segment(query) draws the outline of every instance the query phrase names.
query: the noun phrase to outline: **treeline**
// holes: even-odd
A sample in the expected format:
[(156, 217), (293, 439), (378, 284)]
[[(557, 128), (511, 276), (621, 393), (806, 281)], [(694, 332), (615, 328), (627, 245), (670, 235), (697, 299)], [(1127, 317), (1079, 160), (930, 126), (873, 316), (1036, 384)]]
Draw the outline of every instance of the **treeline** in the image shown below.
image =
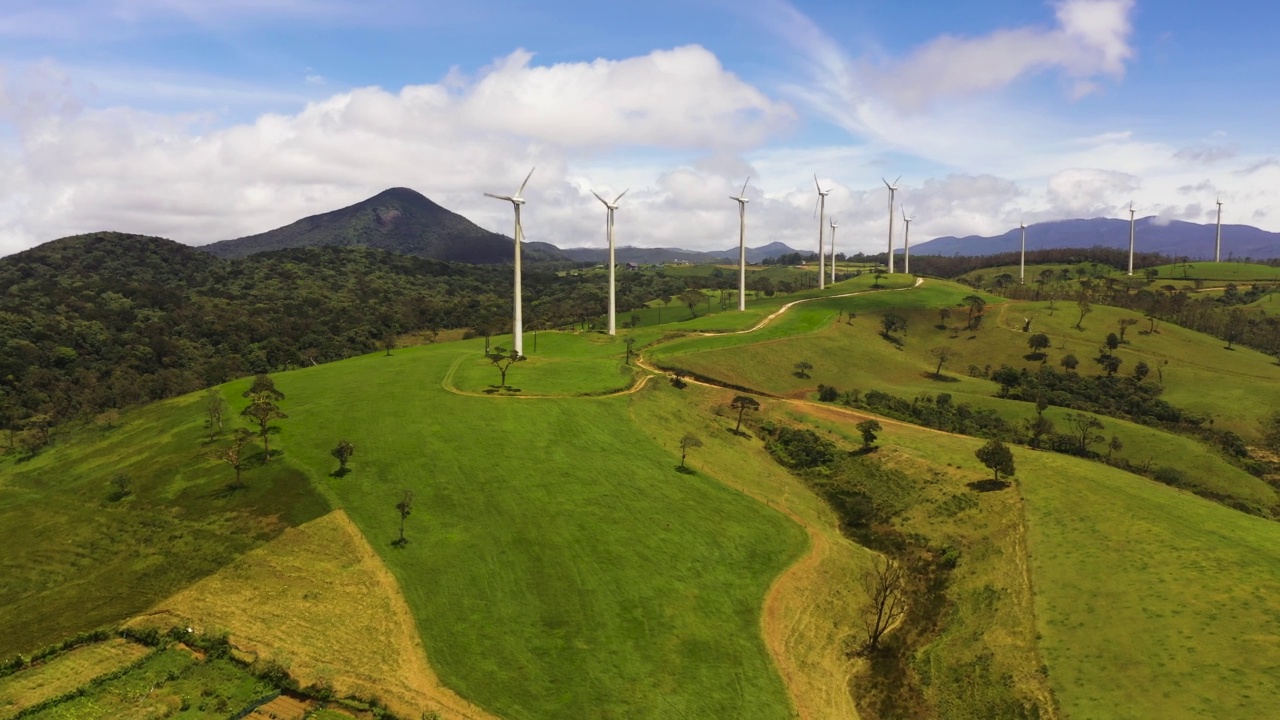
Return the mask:
[[(0, 426), (12, 447), (14, 434), (25, 429), (44, 434), (57, 424), (184, 393), (239, 377), (336, 360), (377, 350), (399, 334), (464, 328), (480, 334), (510, 331), (512, 276), (510, 267), (453, 264), (356, 247), (319, 247), (264, 253), (240, 260), (224, 260), (169, 240), (116, 233), (95, 233), (56, 241), (0, 260)], [(526, 329), (566, 327), (605, 314), (608, 290), (601, 274), (558, 273), (535, 266), (524, 271)], [(618, 299), (620, 313), (713, 281), (634, 273), (621, 275)]]

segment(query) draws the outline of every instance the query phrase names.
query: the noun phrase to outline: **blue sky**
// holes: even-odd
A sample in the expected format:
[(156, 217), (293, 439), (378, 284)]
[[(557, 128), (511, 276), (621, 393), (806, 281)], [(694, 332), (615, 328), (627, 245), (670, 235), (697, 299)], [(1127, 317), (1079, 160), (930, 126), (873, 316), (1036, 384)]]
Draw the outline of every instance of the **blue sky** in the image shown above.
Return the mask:
[(814, 244), (812, 174), (835, 188), (827, 207), (839, 217), (847, 249), (880, 250), (887, 210), (880, 175), (903, 176), (899, 198), (916, 217), (913, 237), (997, 233), (1026, 220), (1119, 215), (1132, 199), (1143, 215), (1207, 222), (1220, 194), (1229, 220), (1280, 231), (1280, 147), (1273, 130), (1280, 118), (1280, 55), (1270, 34), (1280, 10), (1257, 2), (1179, 3), (1136, 0), (975, 1), (928, 3), (686, 0), (637, 3), (537, 2), (444, 3), (391, 0), (7, 0), (0, 9), (0, 255), (74, 232), (108, 229), (151, 233), (195, 244), (261, 231), (362, 199), (392, 185), (408, 185), (491, 229), (505, 230), (508, 217), (480, 191), (509, 189), (535, 163), (525, 234), (561, 245), (601, 245), (603, 218), (588, 189), (633, 189), (617, 221), (622, 244), (725, 248), (736, 240), (736, 211), (725, 195), (750, 174), (749, 243)]

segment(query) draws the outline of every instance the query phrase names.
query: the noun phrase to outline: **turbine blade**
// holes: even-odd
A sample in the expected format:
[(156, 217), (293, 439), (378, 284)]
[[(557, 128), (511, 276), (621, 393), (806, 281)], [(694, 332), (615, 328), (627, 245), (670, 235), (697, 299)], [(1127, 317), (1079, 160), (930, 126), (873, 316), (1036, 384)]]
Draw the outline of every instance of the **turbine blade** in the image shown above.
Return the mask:
[(816, 173), (814, 175), (815, 186), (820, 194), (822, 193), (822, 190), (819, 183)]
[(519, 188), (514, 197), (521, 197), (526, 185), (536, 168), (535, 166), (526, 177)]
[(616, 205), (620, 199), (624, 196), (629, 192), (629, 188), (620, 193), (614, 200), (612, 204)]
[(892, 187), (888, 181), (883, 177), (882, 176), (882, 181), (885, 185), (888, 188), (892, 189)]
[(892, 185), (896, 188), (896, 187), (901, 178), (901, 174), (895, 180)]
[(502, 196), (486, 192), (484, 195), (491, 198), (508, 201), (513, 201), (513, 198), (509, 196)]
[(591, 189), (591, 193), (601, 202), (607, 207), (609, 206), (609, 203), (601, 196), (595, 191)]
[(740, 192), (739, 197), (745, 197), (745, 190), (748, 184), (749, 184), (750, 176), (748, 176)]
[(819, 195), (819, 198), (815, 200), (815, 204), (813, 213), (813, 217), (818, 217), (818, 211), (819, 205), (821, 201), (821, 195)]

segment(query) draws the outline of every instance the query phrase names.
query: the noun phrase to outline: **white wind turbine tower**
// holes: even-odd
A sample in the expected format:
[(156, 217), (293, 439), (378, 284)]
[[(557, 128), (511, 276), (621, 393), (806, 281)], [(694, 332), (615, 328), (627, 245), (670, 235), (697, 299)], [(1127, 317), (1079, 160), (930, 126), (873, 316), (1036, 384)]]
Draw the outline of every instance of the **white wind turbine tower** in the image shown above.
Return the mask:
[(889, 224), (888, 245), (887, 268), (889, 274), (893, 274), (894, 270), (893, 245), (893, 227), (894, 215), (893, 210), (894, 200), (897, 188), (897, 184), (901, 176), (899, 176), (892, 184), (883, 178), (882, 179), (889, 191)]
[(830, 243), (830, 256), (831, 260), (830, 269), (830, 281), (833, 285), (836, 280), (836, 261), (835, 240), (836, 230), (838, 226), (835, 218), (831, 217), (829, 224), (831, 230)]
[(740, 227), (739, 271), (738, 311), (745, 311), (745, 208), (749, 200), (745, 196), (745, 190), (749, 182), (749, 176), (738, 196), (729, 198), (739, 203)]
[(1024, 221), (1020, 221), (1021, 237), (1020, 267), (1019, 282), (1021, 284), (1025, 284), (1025, 260), (1026, 238), (1026, 231), (1027, 227)]
[(1222, 216), (1222, 203), (1219, 196), (1216, 202), (1217, 206), (1217, 221), (1215, 245), (1215, 250), (1214, 263), (1221, 262), (1220, 258), (1221, 244)]
[(593, 195), (604, 204), (607, 209), (608, 272), (609, 288), (607, 335), (616, 335), (616, 292), (615, 269), (615, 253), (614, 230), (615, 212), (618, 207), (617, 202), (630, 190), (625, 190), (611, 202), (607, 201), (593, 190)]
[(522, 196), (523, 191), (535, 168), (533, 168), (513, 196), (503, 196), (487, 193), (483, 193), (489, 197), (510, 202), (514, 210), (514, 264), (513, 339), (513, 350), (519, 355), (523, 356), (523, 344), (521, 270), (521, 252), (522, 230), (520, 210), (525, 201)]
[(1130, 215), (1130, 228), (1129, 249), (1128, 266), (1127, 275), (1132, 277), (1134, 266), (1134, 253), (1135, 219), (1135, 211), (1131, 200), (1129, 211)]
[(909, 226), (912, 218), (907, 216), (904, 206), (900, 206), (904, 222), (904, 274), (910, 274), (909, 265)]
[(825, 218), (825, 198), (831, 191), (822, 189), (815, 173), (814, 178), (818, 194), (817, 208), (819, 211), (819, 243), (818, 254), (819, 258), (818, 289), (825, 289), (825, 259), (823, 238)]

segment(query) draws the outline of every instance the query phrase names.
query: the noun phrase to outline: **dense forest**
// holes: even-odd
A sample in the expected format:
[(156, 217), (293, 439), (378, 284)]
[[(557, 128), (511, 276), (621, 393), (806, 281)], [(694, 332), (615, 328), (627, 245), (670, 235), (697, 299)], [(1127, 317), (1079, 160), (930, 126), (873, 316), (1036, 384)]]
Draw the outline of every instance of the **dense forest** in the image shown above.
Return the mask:
[[(19, 434), (27, 445), (48, 441), (48, 428), (72, 419), (89, 420), (105, 412), (187, 392), (249, 374), (335, 360), (376, 350), (400, 333), (466, 328), (478, 334), (507, 332), (510, 328), (512, 275), (510, 267), (453, 264), (359, 247), (321, 247), (290, 249), (229, 261), (169, 240), (116, 233), (96, 233), (55, 241), (0, 260), (0, 428), (11, 447)], [(607, 290), (602, 273), (561, 273), (534, 265), (524, 271), (526, 329), (552, 328), (590, 321), (606, 312)], [(650, 273), (630, 273), (619, 277), (619, 312), (626, 312), (650, 300), (721, 282), (716, 278), (672, 278)]]

